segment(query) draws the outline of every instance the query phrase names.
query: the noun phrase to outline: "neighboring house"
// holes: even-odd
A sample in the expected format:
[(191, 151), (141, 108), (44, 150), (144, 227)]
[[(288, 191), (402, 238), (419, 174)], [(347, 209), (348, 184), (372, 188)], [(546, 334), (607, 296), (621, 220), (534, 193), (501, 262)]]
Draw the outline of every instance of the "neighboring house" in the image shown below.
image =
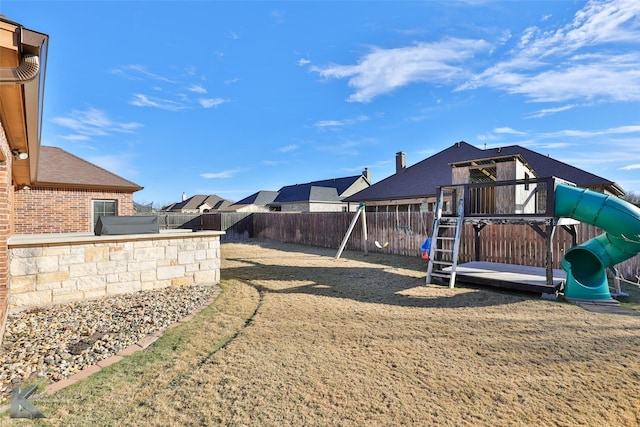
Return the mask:
[(259, 191), (237, 202), (236, 202), (224, 209), (224, 211), (243, 212), (269, 212), (269, 205), (274, 202), (279, 193), (278, 191), (270, 191), (262, 190), (264, 191)]
[(99, 215), (112, 215), (125, 216), (134, 214), (133, 193), (144, 188), (136, 184), (56, 147), (40, 146), (36, 178), (31, 184), (17, 190), (14, 197), (14, 225), (16, 234), (62, 233), (75, 232), (92, 232)]
[(372, 185), (370, 171), (366, 167), (361, 175), (330, 179), (286, 186), (277, 191), (259, 191), (231, 205), (224, 210), (240, 212), (266, 212), (270, 211), (295, 212), (333, 212), (348, 211), (349, 205), (342, 200)]
[[(432, 210), (437, 198), (438, 186), (451, 185), (454, 181), (454, 170), (458, 167), (467, 167), (473, 164), (486, 163), (485, 167), (475, 169), (482, 175), (486, 176), (480, 169), (496, 170), (495, 164), (503, 159), (517, 159), (520, 165), (536, 177), (549, 177), (554, 176), (571, 182), (582, 187), (617, 196), (623, 195), (624, 191), (616, 183), (554, 159), (517, 145), (491, 149), (480, 149), (462, 141), (407, 168), (404, 152), (396, 153), (396, 173), (344, 200), (353, 205), (364, 202), (370, 211), (427, 211)], [(470, 182), (474, 182), (474, 177), (469, 175)], [(461, 182), (459, 177), (455, 178), (456, 183)]]
[(364, 189), (368, 188), (371, 184), (371, 178), (369, 170), (365, 169), (361, 175), (317, 181), (301, 184), (292, 185), (283, 187), (278, 191), (278, 195), (272, 202), (268, 204), (270, 210), (274, 211), (293, 212), (333, 212), (348, 211), (349, 207), (348, 203), (344, 202), (344, 199)]
[(169, 205), (161, 209), (162, 212), (181, 213), (209, 213), (218, 212), (231, 205), (231, 201), (222, 198), (216, 195), (195, 195), (189, 198), (183, 192), (182, 201), (180, 202)]
[[(3, 334), (8, 304), (8, 240), (14, 229), (14, 202), (15, 190), (32, 185), (36, 178), (40, 140), (47, 50), (49, 36), (29, 29), (0, 15), (0, 341)], [(40, 208), (46, 209), (47, 205)]]

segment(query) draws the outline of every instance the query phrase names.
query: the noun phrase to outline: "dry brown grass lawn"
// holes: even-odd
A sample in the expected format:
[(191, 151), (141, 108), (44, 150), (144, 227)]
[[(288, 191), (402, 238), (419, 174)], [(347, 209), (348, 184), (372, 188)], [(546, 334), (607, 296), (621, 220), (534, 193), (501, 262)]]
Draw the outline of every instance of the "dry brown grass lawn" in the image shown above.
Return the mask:
[(189, 324), (171, 331), (143, 355), (133, 356), (88, 380), (37, 403), (50, 418), (47, 423), (62, 425), (108, 425), (385, 426), (408, 425), (471, 426), (483, 425), (640, 426), (640, 317), (592, 313), (572, 304), (542, 300), (536, 296), (484, 288), (424, 286), (425, 262), (417, 258), (347, 252), (337, 261), (333, 250), (266, 242), (245, 244), (222, 244), (224, 290), (218, 301)]

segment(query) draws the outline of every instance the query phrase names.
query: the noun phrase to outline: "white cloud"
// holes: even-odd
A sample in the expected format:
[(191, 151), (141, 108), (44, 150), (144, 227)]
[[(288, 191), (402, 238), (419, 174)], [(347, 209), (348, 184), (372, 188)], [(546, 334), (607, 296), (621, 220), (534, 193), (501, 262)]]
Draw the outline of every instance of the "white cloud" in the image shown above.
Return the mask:
[(633, 170), (640, 169), (640, 164), (634, 164), (626, 166), (625, 166), (619, 169), (622, 170)]
[(200, 175), (202, 177), (206, 179), (224, 179), (231, 178), (237, 174), (238, 170), (226, 170), (228, 171), (224, 171), (215, 173), (204, 173)]
[(493, 132), (499, 134), (505, 134), (520, 135), (524, 135), (527, 133), (519, 131), (518, 131), (508, 127), (501, 127), (493, 129)]
[(302, 58), (297, 61), (297, 65), (299, 66), (303, 66), (307, 65), (312, 62), (311, 61), (307, 59)]
[(576, 106), (574, 105), (568, 105), (564, 106), (555, 108), (543, 109), (526, 116), (526, 118), (541, 118), (550, 114), (553, 114), (569, 110), (574, 108)]
[(280, 148), (278, 151), (283, 153), (288, 152), (294, 151), (298, 149), (299, 147), (295, 144), (291, 144)]
[(82, 141), (86, 141), (90, 139), (89, 137), (85, 135), (74, 134), (71, 134), (67, 135), (58, 135), (59, 138), (71, 141), (76, 141), (74, 142)]
[(356, 91), (348, 97), (348, 101), (355, 102), (369, 102), (377, 96), (389, 93), (398, 88), (417, 82), (447, 83), (458, 82), (464, 78), (469, 77), (469, 73), (464, 69), (464, 62), (479, 52), (490, 50), (491, 45), (483, 40), (476, 40), (448, 38), (432, 43), (418, 43), (413, 46), (389, 49), (374, 48), (354, 65), (336, 65), (321, 67), (312, 67), (311, 70), (328, 79), (333, 78), (338, 79), (349, 78), (348, 85)]
[(216, 107), (223, 104), (227, 102), (227, 101), (221, 98), (210, 98), (208, 99), (202, 99), (198, 100), (199, 104), (204, 108), (209, 108)]
[(190, 86), (186, 89), (189, 90), (191, 92), (202, 94), (207, 93), (207, 90), (202, 85), (198, 84), (194, 84)]
[(595, 137), (611, 135), (618, 135), (640, 133), (640, 126), (635, 125), (631, 126), (623, 126), (599, 130), (577, 130), (573, 129), (561, 130), (553, 132), (540, 133), (539, 136), (545, 138), (568, 137), (580, 138), (589, 137)]
[(324, 128), (334, 128), (346, 126), (355, 124), (361, 122), (367, 121), (370, 119), (364, 115), (360, 115), (354, 119), (334, 120), (322, 120), (314, 123), (313, 127)]
[(172, 111), (178, 111), (183, 110), (187, 107), (181, 103), (167, 99), (160, 98), (156, 97), (149, 97), (145, 95), (141, 94), (133, 94), (133, 99), (129, 103), (132, 105), (140, 107), (152, 107)]
[(505, 59), (486, 69), (459, 86), (455, 90), (469, 90), (481, 87), (489, 87), (524, 96), (534, 102), (565, 102), (571, 100), (602, 100), (616, 102), (636, 102), (640, 100), (640, 57), (638, 53), (640, 36), (640, 2), (633, 0), (613, 0), (608, 2), (591, 1), (575, 14), (573, 21), (562, 27), (545, 31), (531, 26), (520, 36), (518, 45)]
[(124, 76), (126, 78), (133, 80), (137, 80), (148, 79), (160, 81), (168, 83), (175, 83), (177, 82), (171, 79), (149, 71), (147, 70), (146, 66), (138, 64), (134, 64), (130, 65), (125, 65), (111, 70), (111, 73)]
[(73, 130), (74, 134), (64, 136), (64, 139), (77, 141), (86, 140), (98, 136), (108, 136), (117, 133), (133, 133), (143, 125), (135, 122), (117, 122), (108, 117), (104, 111), (90, 107), (87, 111), (74, 110), (65, 117), (54, 117), (51, 121), (57, 125)]

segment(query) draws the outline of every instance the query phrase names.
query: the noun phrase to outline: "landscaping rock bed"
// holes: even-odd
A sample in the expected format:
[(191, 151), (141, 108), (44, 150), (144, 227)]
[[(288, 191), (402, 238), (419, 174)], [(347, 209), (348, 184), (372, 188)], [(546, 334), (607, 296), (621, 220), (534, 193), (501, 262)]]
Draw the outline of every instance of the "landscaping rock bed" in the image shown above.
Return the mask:
[(0, 349), (0, 401), (6, 402), (12, 389), (23, 383), (42, 378), (52, 382), (67, 378), (86, 367), (92, 365), (117, 353), (148, 335), (163, 329), (205, 304), (218, 288), (217, 286), (192, 286), (188, 287), (176, 287), (119, 295), (86, 302), (79, 302), (42, 309), (34, 309), (10, 315), (7, 320), (3, 343)]

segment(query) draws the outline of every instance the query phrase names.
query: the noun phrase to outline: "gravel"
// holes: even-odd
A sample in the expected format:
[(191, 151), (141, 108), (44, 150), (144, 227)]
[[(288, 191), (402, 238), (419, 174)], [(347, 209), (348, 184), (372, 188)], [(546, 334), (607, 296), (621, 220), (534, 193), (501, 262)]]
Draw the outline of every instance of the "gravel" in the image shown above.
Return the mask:
[(45, 378), (51, 383), (71, 376), (84, 368), (109, 357), (137, 342), (146, 336), (169, 326), (205, 304), (219, 287), (213, 286), (192, 286), (188, 287), (175, 287), (102, 298), (97, 300), (73, 303), (41, 309), (33, 309), (9, 315), (2, 345), (0, 349), (0, 402), (8, 401), (12, 389), (23, 383)]

